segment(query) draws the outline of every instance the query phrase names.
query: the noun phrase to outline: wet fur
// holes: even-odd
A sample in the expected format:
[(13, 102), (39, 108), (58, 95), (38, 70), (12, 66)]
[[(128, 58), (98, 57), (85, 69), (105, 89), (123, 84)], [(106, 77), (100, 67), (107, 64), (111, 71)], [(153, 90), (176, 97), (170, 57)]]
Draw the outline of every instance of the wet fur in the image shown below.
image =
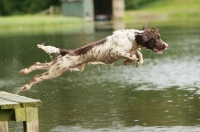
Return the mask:
[(55, 59), (49, 63), (41, 63), (37, 62), (33, 65), (28, 68), (22, 69), (19, 74), (25, 75), (35, 70), (46, 70), (48, 71), (40, 75), (36, 75), (28, 84), (24, 85), (21, 89), (23, 91), (29, 90), (33, 85), (41, 81), (50, 79), (55, 78), (61, 75), (68, 70), (83, 71), (86, 64), (90, 63), (93, 64), (112, 64), (117, 61), (121, 59), (125, 59), (124, 65), (129, 65), (135, 60), (137, 60), (136, 67), (139, 67), (143, 62), (143, 58), (141, 52), (137, 50), (140, 48), (146, 48), (152, 50), (156, 52), (160, 52), (169, 46), (164, 42), (161, 39), (157, 29), (149, 29), (146, 27), (144, 27), (143, 30), (137, 30), (133, 29), (127, 30), (119, 30), (114, 32), (113, 35), (107, 37), (98, 41), (90, 43), (87, 45), (73, 50), (67, 49), (60, 49), (52, 46), (48, 46), (38, 45), (38, 47), (42, 49), (48, 53), (55, 53), (60, 55)]

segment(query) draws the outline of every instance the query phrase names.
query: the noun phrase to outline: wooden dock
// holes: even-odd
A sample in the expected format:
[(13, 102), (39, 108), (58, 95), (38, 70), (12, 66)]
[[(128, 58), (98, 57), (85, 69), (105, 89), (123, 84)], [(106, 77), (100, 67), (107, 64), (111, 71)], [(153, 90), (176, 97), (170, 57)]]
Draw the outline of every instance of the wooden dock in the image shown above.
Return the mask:
[(21, 96), (15, 94), (7, 93), (9, 92), (0, 91), (0, 132), (8, 132), (9, 130), (8, 121), (24, 122), (23, 123), (24, 132), (39, 132), (38, 113), (38, 106), (39, 106), (43, 103), (39, 100), (38, 100)]

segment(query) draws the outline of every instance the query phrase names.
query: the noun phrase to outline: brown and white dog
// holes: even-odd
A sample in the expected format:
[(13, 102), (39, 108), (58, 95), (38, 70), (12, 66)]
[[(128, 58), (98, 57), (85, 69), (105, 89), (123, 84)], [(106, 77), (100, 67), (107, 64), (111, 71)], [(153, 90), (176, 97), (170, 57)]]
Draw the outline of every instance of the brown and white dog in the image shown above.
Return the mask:
[(98, 41), (90, 43), (82, 47), (73, 50), (67, 49), (62, 49), (51, 46), (38, 45), (38, 48), (42, 48), (45, 52), (49, 53), (55, 53), (59, 55), (59, 56), (49, 63), (41, 63), (37, 62), (33, 65), (28, 68), (22, 69), (20, 72), (21, 75), (27, 74), (35, 70), (48, 70), (40, 75), (36, 75), (29, 83), (23, 86), (20, 90), (23, 91), (29, 90), (33, 85), (44, 80), (55, 78), (63, 74), (65, 71), (70, 70), (83, 71), (85, 64), (91, 63), (94, 64), (112, 64), (117, 61), (121, 59), (125, 59), (124, 65), (129, 65), (135, 60), (137, 60), (136, 67), (139, 67), (143, 63), (143, 59), (142, 55), (140, 51), (137, 51), (141, 48), (149, 49), (158, 53), (162, 53), (163, 50), (167, 49), (168, 45), (163, 41), (162, 42), (161, 37), (157, 29), (150, 29), (145, 25), (142, 30), (129, 29), (125, 30), (119, 30), (114, 32), (113, 35), (107, 37)]

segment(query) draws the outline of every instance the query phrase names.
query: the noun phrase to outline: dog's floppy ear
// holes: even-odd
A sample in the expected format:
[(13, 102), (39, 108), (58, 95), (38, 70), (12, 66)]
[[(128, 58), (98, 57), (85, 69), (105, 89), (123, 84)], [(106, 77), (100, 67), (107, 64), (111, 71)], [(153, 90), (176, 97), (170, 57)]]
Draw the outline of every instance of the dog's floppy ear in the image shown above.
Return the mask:
[(147, 23), (143, 26), (142, 30), (146, 30), (147, 28)]

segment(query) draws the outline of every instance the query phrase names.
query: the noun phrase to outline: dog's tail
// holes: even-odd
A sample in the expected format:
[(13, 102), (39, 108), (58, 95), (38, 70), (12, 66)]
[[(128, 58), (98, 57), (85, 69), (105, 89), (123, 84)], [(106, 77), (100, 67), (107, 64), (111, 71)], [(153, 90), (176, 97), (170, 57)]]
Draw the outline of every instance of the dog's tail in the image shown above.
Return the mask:
[(52, 53), (60, 54), (60, 49), (52, 46), (45, 46), (42, 44), (38, 44), (37, 47), (42, 49), (47, 53), (51, 54)]

